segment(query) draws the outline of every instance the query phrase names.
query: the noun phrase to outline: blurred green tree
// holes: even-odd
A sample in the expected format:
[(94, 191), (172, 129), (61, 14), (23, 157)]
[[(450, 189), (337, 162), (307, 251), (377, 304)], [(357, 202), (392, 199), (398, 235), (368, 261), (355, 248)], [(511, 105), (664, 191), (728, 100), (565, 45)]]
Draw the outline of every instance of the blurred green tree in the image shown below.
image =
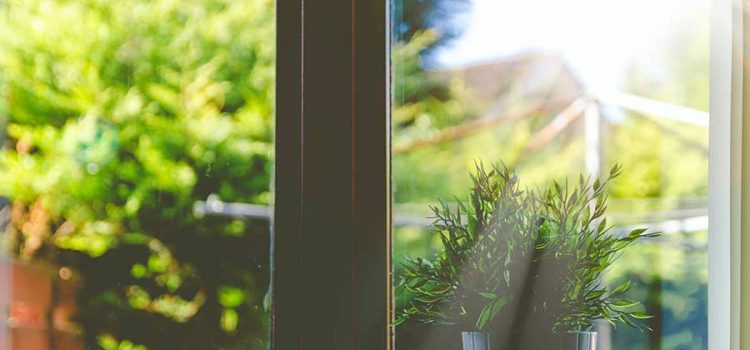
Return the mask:
[(473, 0), (404, 0), (392, 2), (392, 15), (394, 26), (391, 33), (396, 42), (410, 42), (426, 29), (436, 32), (439, 36), (434, 43), (423, 48), (420, 53), (420, 57), (427, 63), (434, 63), (434, 54), (446, 43), (460, 35), (464, 31), (467, 11), (471, 6)]
[(0, 195), (12, 200), (13, 214), (9, 230), (10, 244), (20, 259), (47, 259), (76, 267), (83, 278), (81, 318), (89, 346), (115, 350), (122, 344), (139, 344), (151, 349), (253, 349), (267, 347), (268, 316), (263, 305), (269, 279), (268, 223), (226, 218), (195, 218), (193, 204), (216, 193), (222, 200), (269, 204), (272, 157), (275, 39), (274, 2), (270, 0), (122, 0), (10, 0), (0, 5), (0, 114), (8, 118), (7, 133), (0, 159)]

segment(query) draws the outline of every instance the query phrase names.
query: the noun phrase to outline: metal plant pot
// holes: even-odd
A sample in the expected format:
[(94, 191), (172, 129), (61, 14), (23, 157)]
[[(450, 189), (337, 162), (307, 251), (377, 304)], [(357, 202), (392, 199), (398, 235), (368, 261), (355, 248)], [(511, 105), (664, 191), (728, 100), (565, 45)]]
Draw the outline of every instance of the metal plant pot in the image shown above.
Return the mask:
[(597, 332), (571, 332), (563, 335), (563, 341), (561, 344), (560, 350), (597, 350)]
[(462, 332), (463, 350), (490, 350), (490, 334), (483, 332)]

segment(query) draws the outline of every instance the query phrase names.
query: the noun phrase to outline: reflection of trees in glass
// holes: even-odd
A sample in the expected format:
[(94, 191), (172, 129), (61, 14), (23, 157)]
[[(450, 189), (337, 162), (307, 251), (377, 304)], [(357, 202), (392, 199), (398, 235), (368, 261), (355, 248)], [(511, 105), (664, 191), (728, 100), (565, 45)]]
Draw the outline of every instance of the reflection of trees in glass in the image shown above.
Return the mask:
[(399, 42), (412, 42), (425, 28), (433, 31), (439, 35), (434, 44), (424, 47), (419, 56), (427, 62), (433, 61), (435, 51), (439, 50), (442, 45), (459, 36), (464, 29), (465, 15), (471, 4), (471, 0), (404, 0), (392, 2), (393, 11), (392, 15), (394, 23), (392, 37)]
[(192, 205), (215, 192), (224, 200), (266, 204), (270, 201), (269, 186), (272, 154), (274, 29), (274, 2), (265, 0), (127, 1), (33, 1), (10, 1), (0, 9), (0, 69), (3, 112), (10, 118), (0, 162), (0, 194), (13, 200), (13, 216), (9, 234), (20, 259), (46, 260), (74, 266), (83, 277), (82, 320), (91, 347), (117, 348), (121, 339), (153, 349), (262, 348), (266, 342), (268, 322), (263, 302), (268, 283), (268, 223), (215, 218), (195, 218)]
[[(607, 160), (630, 165), (631, 170), (613, 184), (612, 197), (624, 199), (616, 210), (630, 211), (635, 217), (649, 211), (665, 213), (705, 210), (707, 205), (708, 183), (708, 132), (704, 128), (656, 119), (649, 119), (642, 115), (630, 114), (625, 120), (613, 123), (609, 131), (611, 140), (607, 145)], [(608, 277), (613, 281), (636, 278), (641, 280), (631, 292), (638, 297), (647, 296), (650, 300), (647, 307), (658, 316), (652, 321), (653, 337), (624, 330), (613, 333), (613, 349), (705, 349), (707, 345), (707, 254), (705, 250), (709, 233), (700, 231), (674, 233), (664, 236), (666, 242), (653, 246), (640, 246), (637, 251), (627, 253)], [(667, 44), (661, 54), (642, 62), (635, 62), (627, 75), (625, 90), (640, 95), (705, 111), (708, 111), (709, 67), (708, 62), (709, 40), (708, 19), (699, 22), (689, 16), (699, 16), (703, 9), (699, 8), (682, 21), (690, 25), (680, 27), (667, 36)]]
[[(707, 345), (707, 254), (705, 250), (676, 245), (672, 244), (652, 244), (644, 245), (624, 254), (614, 269), (610, 271), (608, 278), (614, 284), (622, 280), (631, 280), (636, 281), (628, 295), (643, 301), (647, 311), (655, 316), (649, 326), (655, 330), (651, 335), (624, 329), (617, 329), (613, 334), (613, 349), (706, 349)], [(705, 242), (707, 235), (706, 231), (688, 234), (670, 234), (671, 242), (683, 240), (700, 244)]]
[[(536, 185), (555, 178), (578, 173), (583, 166), (580, 138), (582, 126), (580, 109), (572, 115), (576, 118), (570, 126), (548, 141), (538, 142), (540, 133), (556, 118), (567, 112), (581, 94), (582, 86), (568, 65), (557, 55), (530, 53), (465, 67), (428, 71), (423, 74), (449, 88), (451, 98), (446, 101), (435, 100), (433, 95), (414, 101), (401, 101), (396, 94), (394, 118), (420, 108), (419, 113), (415, 113), (414, 123), (401, 126), (394, 123), (393, 157), (395, 203), (429, 201), (436, 197), (450, 197), (452, 193), (459, 193), (470, 185), (464, 173), (448, 171), (457, 168), (470, 168), (476, 159), (499, 159), (516, 168)], [(548, 171), (531, 171), (536, 167), (547, 167), (545, 155), (553, 155), (561, 159), (557, 163), (559, 171), (555, 173)], [(398, 77), (411, 72), (395, 70), (396, 81), (410, 81), (411, 77)], [(433, 107), (434, 102), (443, 103)]]

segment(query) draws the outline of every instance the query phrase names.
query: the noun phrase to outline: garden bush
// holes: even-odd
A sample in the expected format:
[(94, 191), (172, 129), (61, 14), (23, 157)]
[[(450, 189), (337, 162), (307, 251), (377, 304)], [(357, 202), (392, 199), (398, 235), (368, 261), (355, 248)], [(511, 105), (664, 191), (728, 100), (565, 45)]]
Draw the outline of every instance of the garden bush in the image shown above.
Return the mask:
[(269, 205), (272, 158), (275, 29), (273, 0), (12, 0), (0, 2), (0, 120), (6, 131), (0, 156), (0, 196), (8, 198), (12, 207), (11, 222), (3, 239), (19, 260), (42, 260), (73, 267), (82, 278), (80, 322), (84, 325), (88, 345), (114, 349), (126, 344), (154, 349), (253, 349), (267, 346), (268, 317), (264, 304), (269, 278), (269, 222), (193, 215), (194, 203), (214, 194), (225, 200)]

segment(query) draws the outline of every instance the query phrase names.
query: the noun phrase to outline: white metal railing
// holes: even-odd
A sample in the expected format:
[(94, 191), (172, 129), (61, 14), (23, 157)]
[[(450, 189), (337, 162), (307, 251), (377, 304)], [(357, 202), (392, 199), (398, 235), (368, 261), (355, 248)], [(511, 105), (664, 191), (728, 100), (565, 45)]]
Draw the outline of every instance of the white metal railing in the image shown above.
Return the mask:
[(610, 93), (593, 94), (594, 97), (603, 104), (614, 106), (640, 113), (646, 116), (651, 116), (701, 127), (708, 129), (709, 123), (709, 113), (695, 109), (644, 97), (620, 92), (608, 92)]

